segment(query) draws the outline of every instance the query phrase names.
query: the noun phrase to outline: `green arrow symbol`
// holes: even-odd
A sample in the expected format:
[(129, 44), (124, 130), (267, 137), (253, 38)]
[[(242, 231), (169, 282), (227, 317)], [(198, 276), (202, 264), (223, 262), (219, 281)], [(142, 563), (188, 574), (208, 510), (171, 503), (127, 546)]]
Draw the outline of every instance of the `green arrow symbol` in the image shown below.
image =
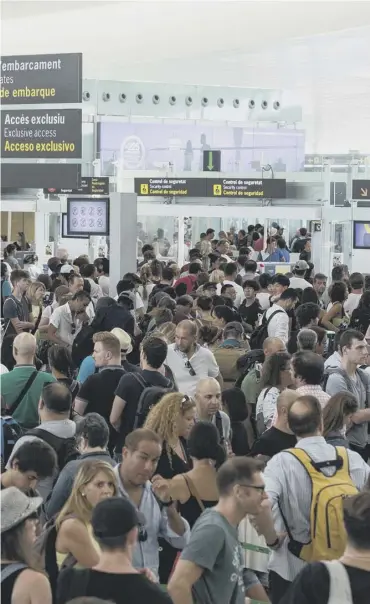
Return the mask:
[(214, 166), (213, 165), (212, 158), (213, 160), (213, 154), (211, 150), (209, 153), (208, 161), (208, 165), (207, 167), (210, 171), (213, 170)]

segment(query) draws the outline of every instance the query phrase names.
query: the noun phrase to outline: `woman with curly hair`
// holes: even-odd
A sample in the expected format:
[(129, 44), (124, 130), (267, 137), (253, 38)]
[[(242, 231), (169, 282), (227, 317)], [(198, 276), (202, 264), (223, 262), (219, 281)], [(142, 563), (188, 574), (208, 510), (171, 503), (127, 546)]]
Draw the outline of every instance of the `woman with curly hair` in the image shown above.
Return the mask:
[(157, 473), (166, 478), (170, 478), (187, 470), (189, 462), (186, 445), (186, 439), (187, 439), (195, 420), (195, 403), (188, 397), (176, 392), (172, 392), (164, 396), (150, 411), (145, 423), (144, 427), (154, 431), (163, 441), (163, 445), (162, 454), (157, 466)]
[[(190, 460), (188, 456), (186, 441), (194, 424), (195, 416), (195, 403), (188, 397), (176, 392), (167, 394), (151, 409), (145, 423), (144, 427), (156, 433), (163, 441), (162, 453), (157, 466), (156, 474), (166, 479), (170, 479), (179, 474), (187, 473), (190, 468)], [(167, 583), (177, 554), (176, 550), (163, 539), (159, 539), (160, 555), (159, 575), (161, 584)]]

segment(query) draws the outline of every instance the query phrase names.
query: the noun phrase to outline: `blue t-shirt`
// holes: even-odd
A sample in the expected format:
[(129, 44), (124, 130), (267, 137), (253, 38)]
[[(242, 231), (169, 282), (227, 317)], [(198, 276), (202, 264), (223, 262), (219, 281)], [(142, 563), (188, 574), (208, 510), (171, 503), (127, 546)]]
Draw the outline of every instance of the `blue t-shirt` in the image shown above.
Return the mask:
[(276, 251), (269, 255), (268, 258), (264, 259), (264, 262), (281, 262), (285, 260), (283, 252), (283, 250), (276, 250)]
[(77, 381), (81, 383), (81, 384), (85, 382), (89, 376), (90, 376), (94, 374), (96, 369), (95, 362), (92, 356), (88, 356), (83, 360), (78, 373)]
[(289, 249), (284, 248), (279, 250), (281, 252), (284, 257), (286, 262), (290, 262), (290, 254), (288, 250)]

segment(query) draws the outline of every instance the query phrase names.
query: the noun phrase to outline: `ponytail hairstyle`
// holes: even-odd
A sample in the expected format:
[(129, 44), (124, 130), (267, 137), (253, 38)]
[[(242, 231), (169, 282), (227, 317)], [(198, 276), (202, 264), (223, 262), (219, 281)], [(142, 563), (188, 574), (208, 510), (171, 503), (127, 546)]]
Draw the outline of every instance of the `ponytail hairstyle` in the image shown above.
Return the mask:
[(16, 249), (14, 245), (12, 244), (8, 244), (5, 248), (3, 253), (4, 255), (4, 260), (7, 258), (11, 255), (13, 255)]
[(151, 281), (152, 277), (152, 273), (151, 268), (149, 264), (145, 264), (141, 267), (140, 272), (140, 278), (142, 282), (143, 294), (143, 300), (147, 300), (148, 299), (148, 295), (147, 286)]

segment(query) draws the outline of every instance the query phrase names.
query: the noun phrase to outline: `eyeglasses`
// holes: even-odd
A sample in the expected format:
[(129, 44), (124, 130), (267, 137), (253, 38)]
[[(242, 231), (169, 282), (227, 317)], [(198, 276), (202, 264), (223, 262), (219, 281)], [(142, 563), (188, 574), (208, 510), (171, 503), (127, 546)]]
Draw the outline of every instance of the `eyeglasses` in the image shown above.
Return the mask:
[(252, 488), (261, 492), (261, 494), (265, 492), (265, 485), (252, 485), (248, 484), (248, 485), (239, 484), (240, 487), (248, 488)]
[(190, 362), (191, 361), (186, 361), (185, 364), (185, 368), (189, 370), (189, 375), (193, 377), (196, 376), (196, 373)]

